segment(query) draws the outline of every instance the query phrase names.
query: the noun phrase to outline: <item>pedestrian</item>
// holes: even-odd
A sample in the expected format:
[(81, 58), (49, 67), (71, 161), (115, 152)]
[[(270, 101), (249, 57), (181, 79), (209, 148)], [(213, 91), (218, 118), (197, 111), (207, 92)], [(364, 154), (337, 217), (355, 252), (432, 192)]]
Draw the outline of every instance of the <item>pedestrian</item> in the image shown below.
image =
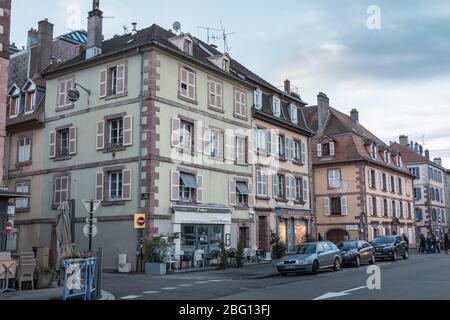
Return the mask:
[(434, 234), (433, 232), (431, 236), (432, 237), (432, 241), (433, 251), (434, 254), (440, 254), (440, 248), (439, 243), (435, 235)]
[(402, 237), (406, 243), (407, 250), (409, 251), (409, 240), (405, 233), (404, 234), (403, 232)]
[(424, 235), (422, 234), (420, 234), (419, 249), (419, 253), (425, 254), (427, 251), (427, 241)]
[(324, 240), (323, 239), (323, 238), (321, 234), (319, 232), (318, 236), (318, 240), (319, 242)]
[(432, 252), (432, 239), (431, 234), (428, 233), (426, 241), (427, 241), (427, 254), (431, 254)]
[(448, 254), (449, 246), (450, 246), (450, 242), (448, 233), (447, 232), (444, 236), (444, 246), (445, 254)]

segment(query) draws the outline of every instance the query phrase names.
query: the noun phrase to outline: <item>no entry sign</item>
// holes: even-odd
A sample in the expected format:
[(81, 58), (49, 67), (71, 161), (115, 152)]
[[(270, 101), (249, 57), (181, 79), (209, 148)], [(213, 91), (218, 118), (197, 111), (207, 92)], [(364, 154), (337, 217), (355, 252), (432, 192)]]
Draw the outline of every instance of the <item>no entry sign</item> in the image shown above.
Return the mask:
[(135, 215), (134, 224), (134, 228), (137, 229), (145, 229), (146, 220), (145, 219), (145, 215), (143, 214), (137, 214)]
[(5, 227), (5, 231), (7, 235), (11, 235), (12, 234), (14, 230), (14, 226), (13, 223), (9, 222), (7, 222)]

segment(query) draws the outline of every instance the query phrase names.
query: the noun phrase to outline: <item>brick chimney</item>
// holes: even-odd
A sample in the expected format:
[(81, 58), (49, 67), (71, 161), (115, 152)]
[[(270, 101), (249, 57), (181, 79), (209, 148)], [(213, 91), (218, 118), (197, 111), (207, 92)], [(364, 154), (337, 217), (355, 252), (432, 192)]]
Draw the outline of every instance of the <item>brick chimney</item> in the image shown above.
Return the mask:
[(359, 113), (357, 109), (352, 109), (350, 114), (351, 116), (352, 122), (356, 124), (359, 124)]
[(399, 144), (406, 147), (408, 146), (408, 136), (404, 135), (401, 135), (399, 138)]
[(28, 40), (27, 44), (30, 51), (30, 57), (28, 77), (33, 78), (37, 76), (51, 63), (53, 54), (53, 33), (54, 25), (48, 21), (47, 17), (46, 19), (38, 22), (38, 30), (33, 29), (29, 30), (28, 35)]
[(286, 79), (284, 83), (284, 90), (289, 96), (291, 93), (291, 84), (290, 80)]
[(94, 57), (101, 54), (102, 50), (103, 35), (102, 31), (102, 27), (103, 13), (100, 9), (100, 0), (93, 0), (93, 6), (92, 11), (89, 12), (88, 17), (88, 35), (86, 56), (86, 60)]
[(37, 30), (33, 28), (31, 28), (28, 32), (27, 46), (28, 50), (29, 48), (37, 46), (39, 43), (39, 34)]
[(323, 131), (324, 128), (329, 114), (329, 99), (325, 93), (320, 92), (318, 95), (318, 107), (317, 105), (318, 113), (318, 132)]
[(430, 159), (430, 152), (427, 148), (427, 150), (425, 150), (425, 156), (429, 161)]

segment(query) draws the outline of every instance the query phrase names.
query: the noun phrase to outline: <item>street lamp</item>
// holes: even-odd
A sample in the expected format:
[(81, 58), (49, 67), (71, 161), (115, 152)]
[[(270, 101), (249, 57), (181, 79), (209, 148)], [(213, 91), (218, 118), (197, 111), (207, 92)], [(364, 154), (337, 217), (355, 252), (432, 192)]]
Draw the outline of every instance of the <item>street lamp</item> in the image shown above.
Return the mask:
[[(77, 91), (77, 87), (78, 87), (85, 91), (88, 95), (90, 98), (91, 92), (91, 90), (87, 89), (81, 85), (77, 83), (75, 83), (74, 88), (69, 90), (67, 93), (67, 94), (69, 101), (73, 102), (77, 102), (80, 98), (80, 93), (78, 89)], [(89, 98), (88, 99), (88, 106), (89, 104)]]

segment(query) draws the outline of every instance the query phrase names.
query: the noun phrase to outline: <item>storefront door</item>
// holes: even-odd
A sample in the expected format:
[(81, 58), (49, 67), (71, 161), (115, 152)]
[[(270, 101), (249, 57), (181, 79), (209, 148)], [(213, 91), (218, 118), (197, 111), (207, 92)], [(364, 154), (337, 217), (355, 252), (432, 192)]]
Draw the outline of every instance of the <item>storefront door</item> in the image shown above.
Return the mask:
[(268, 218), (265, 216), (259, 216), (258, 219), (258, 248), (264, 250), (268, 251), (268, 237), (269, 239), (268, 232)]

